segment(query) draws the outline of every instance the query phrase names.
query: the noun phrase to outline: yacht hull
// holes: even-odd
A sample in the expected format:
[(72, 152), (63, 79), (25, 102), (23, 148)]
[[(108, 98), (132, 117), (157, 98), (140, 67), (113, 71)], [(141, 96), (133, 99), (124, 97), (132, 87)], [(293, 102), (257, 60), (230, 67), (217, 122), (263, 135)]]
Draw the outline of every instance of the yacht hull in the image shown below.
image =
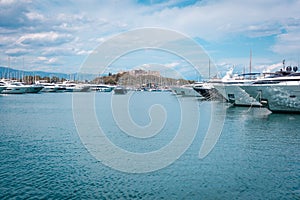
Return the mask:
[(0, 93), (4, 90), (7, 88), (4, 86), (0, 86)]
[(223, 96), (216, 90), (218, 89), (212, 88), (208, 88), (194, 87), (194, 90), (197, 92), (203, 97), (208, 100), (224, 100)]
[(122, 87), (116, 87), (114, 90), (114, 94), (121, 95), (126, 94), (127, 93), (127, 89)]
[(106, 85), (91, 85), (89, 91), (98, 92), (111, 92), (114, 88), (114, 87)]
[(26, 93), (37, 93), (41, 91), (44, 87), (43, 86), (39, 86), (31, 85), (33, 86), (29, 86), (26, 91)]
[(44, 87), (41, 91), (42, 92), (57, 92), (58, 90), (58, 88), (56, 87), (49, 87), (48, 86)]
[(27, 89), (27, 87), (21, 87), (23, 86), (17, 87), (12, 87), (8, 86), (5, 90), (2, 91), (3, 94), (22, 94), (26, 93)]
[(270, 110), (273, 112), (291, 112), (300, 113), (300, 87), (299, 83), (295, 85), (283, 84), (274, 85), (264, 84), (251, 85), (245, 86), (241, 86), (241, 88), (245, 90), (247, 93), (253, 97), (259, 97), (260, 102), (266, 106)]
[(228, 102), (233, 104), (237, 106), (262, 106), (262, 104), (254, 98), (248, 94), (245, 90), (244, 90), (239, 86), (243, 86), (240, 84), (217, 84), (219, 85), (214, 85), (214, 89), (215, 87), (218, 91)]
[(196, 97), (202, 97), (198, 92), (193, 89), (193, 87), (187, 87), (181, 86), (183, 87), (173, 87), (171, 88), (174, 94), (179, 95), (185, 96)]
[(76, 86), (72, 87), (66, 87), (66, 92), (88, 92), (90, 88), (90, 86)]

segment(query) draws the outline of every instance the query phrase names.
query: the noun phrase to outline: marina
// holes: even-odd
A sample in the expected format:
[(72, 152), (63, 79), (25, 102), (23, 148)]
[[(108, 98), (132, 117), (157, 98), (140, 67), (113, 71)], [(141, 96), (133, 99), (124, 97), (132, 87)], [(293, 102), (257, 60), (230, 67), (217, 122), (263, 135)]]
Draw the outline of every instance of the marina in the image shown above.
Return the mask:
[[(259, 73), (233, 74), (233, 68), (230, 69), (223, 78), (216, 78), (201, 82), (182, 80), (170, 79), (160, 76), (159, 72), (155, 72), (140, 70), (133, 70), (128, 72), (124, 72), (116, 75), (120, 77), (119, 84), (112, 85), (101, 83), (94, 83), (96, 79), (102, 81), (113, 76), (95, 78), (93, 82), (82, 82), (66, 80), (62, 82), (50, 83), (44, 80), (35, 81), (35, 84), (29, 84), (23, 83), (17, 80), (2, 78), (0, 82), (1, 87), (0, 94), (18, 94), (51, 92), (55, 93), (60, 92), (111, 92), (118, 95), (125, 95), (129, 91), (160, 92), (171, 92), (175, 95), (185, 97), (196, 97), (206, 101), (213, 101), (226, 102), (234, 106), (259, 107), (264, 107), (268, 109), (272, 112), (283, 112), (300, 113), (300, 73), (297, 66), (287, 66), (283, 63), (282, 68), (277, 72)], [(169, 82), (177, 85), (170, 85), (162, 84), (163, 80)], [(146, 73), (151, 73), (156, 74), (150, 76)], [(143, 74), (140, 76), (136, 76), (136, 73)], [(191, 81), (191, 84), (184, 84)], [(181, 80), (182, 85), (179, 85)]]

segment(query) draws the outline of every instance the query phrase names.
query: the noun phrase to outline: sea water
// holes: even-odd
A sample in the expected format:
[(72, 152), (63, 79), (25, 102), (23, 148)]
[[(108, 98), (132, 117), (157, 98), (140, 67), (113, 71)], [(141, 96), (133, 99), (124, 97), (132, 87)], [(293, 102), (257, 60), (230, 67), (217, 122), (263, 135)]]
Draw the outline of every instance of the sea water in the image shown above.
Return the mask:
[[(300, 199), (300, 115), (292, 114), (272, 114), (264, 108), (248, 108), (232, 107), (226, 103), (205, 101), (190, 97), (184, 98), (175, 96), (170, 93), (137, 92), (132, 94), (128, 101), (124, 102), (133, 123), (141, 128), (148, 126), (152, 120), (148, 110), (154, 105), (161, 105), (165, 114), (163, 126), (156, 135), (148, 138), (136, 138), (129, 135), (119, 127), (115, 120), (112, 101), (113, 93), (94, 93), (95, 113), (100, 126), (109, 140), (117, 146), (129, 152), (144, 153), (155, 151), (164, 148), (176, 135), (182, 120), (189, 120), (192, 124), (196, 118), (183, 119), (180, 101), (186, 101), (198, 105), (199, 118), (197, 131), (191, 145), (171, 164), (165, 167), (145, 173), (131, 173), (113, 168), (93, 156), (82, 141), (74, 122), (72, 102), (73, 93), (50, 93), (15, 95), (0, 95), (0, 199), (143, 199)], [(216, 143), (208, 155), (200, 159), (199, 154), (200, 149), (208, 130), (218, 126), (222, 127), (220, 137), (215, 137)], [(110, 155), (111, 151), (101, 152)]]

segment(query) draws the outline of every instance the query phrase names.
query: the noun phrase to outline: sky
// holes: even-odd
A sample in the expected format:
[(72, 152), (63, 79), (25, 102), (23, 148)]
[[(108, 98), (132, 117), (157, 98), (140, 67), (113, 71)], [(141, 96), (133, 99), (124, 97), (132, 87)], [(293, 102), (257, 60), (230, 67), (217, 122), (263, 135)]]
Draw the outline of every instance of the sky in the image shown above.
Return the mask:
[[(91, 53), (101, 44), (117, 35), (133, 30), (152, 27), (170, 30), (174, 31), (194, 40), (207, 54), (211, 61), (222, 74), (234, 65), (236, 73), (249, 70), (251, 50), (251, 57), (252, 71), (278, 70), (282, 65), (283, 58), (288, 65), (298, 65), (300, 58), (300, 0), (253, 0), (249, 1), (231, 0), (206, 0), (198, 1), (192, 0), (182, 1), (171, 0), (167, 1), (157, 0), (113, 0), (109, 1), (99, 0), (51, 0), (47, 1), (37, 0), (0, 0), (0, 66), (9, 66), (13, 68), (25, 70), (37, 70), (53, 72), (73, 73), (78, 71)], [(154, 63), (166, 66), (181, 73), (187, 73), (186, 64), (179, 56), (161, 54), (159, 51), (142, 51), (120, 56), (122, 57), (109, 69), (113, 72), (148, 66)], [(191, 70), (187, 76), (192, 76)]]

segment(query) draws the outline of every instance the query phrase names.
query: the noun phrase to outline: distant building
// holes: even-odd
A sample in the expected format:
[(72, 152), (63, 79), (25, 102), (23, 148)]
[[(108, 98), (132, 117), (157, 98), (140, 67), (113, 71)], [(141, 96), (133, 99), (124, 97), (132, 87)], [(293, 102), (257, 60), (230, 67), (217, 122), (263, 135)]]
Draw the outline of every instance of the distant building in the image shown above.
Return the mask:
[(148, 70), (136, 69), (137, 70), (133, 70), (129, 71), (129, 75), (134, 76), (140, 76), (151, 75), (155, 76), (160, 77), (160, 72), (158, 71), (152, 71)]

